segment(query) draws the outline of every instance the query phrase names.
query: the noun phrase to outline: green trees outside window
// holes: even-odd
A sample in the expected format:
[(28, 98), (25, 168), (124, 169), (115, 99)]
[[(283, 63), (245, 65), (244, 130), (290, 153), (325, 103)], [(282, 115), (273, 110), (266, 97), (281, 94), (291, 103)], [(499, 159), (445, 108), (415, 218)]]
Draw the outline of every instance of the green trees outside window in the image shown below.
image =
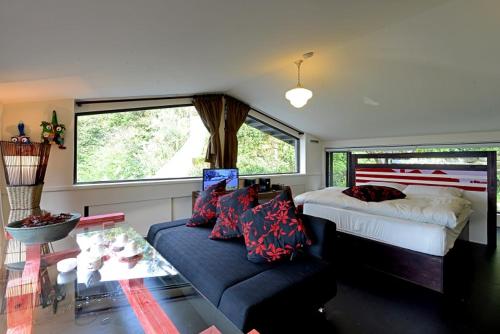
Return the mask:
[(297, 140), (288, 135), (287, 142), (247, 124), (243, 124), (238, 133), (238, 153), (237, 166), (241, 175), (297, 173)]
[[(203, 168), (210, 167), (204, 160), (209, 135), (193, 105), (168, 107), (96, 113), (79, 113), (76, 117), (76, 168), (75, 183), (111, 182), (158, 179), (201, 177)], [(239, 145), (238, 167), (241, 175), (284, 173), (295, 173), (297, 164), (296, 146), (274, 136), (268, 131), (262, 131), (250, 125), (244, 124), (238, 133)]]

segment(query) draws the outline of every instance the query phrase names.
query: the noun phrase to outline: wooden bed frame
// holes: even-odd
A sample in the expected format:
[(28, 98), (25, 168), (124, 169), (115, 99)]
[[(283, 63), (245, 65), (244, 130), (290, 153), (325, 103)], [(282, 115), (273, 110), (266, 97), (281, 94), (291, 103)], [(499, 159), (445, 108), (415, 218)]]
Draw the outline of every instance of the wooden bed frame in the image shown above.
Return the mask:
[[(496, 152), (451, 152), (437, 153), (372, 154), (350, 155), (349, 164), (348, 182), (351, 187), (356, 184), (356, 170), (361, 181), (362, 171), (370, 170), (376, 179), (376, 171), (386, 172), (393, 169), (396, 173), (415, 173), (417, 179), (419, 172), (433, 170), (434, 177), (439, 178), (438, 174), (445, 174), (449, 171), (454, 171), (450, 173), (475, 171), (487, 175), (487, 182), (482, 182), (471, 180), (469, 184), (449, 185), (469, 190), (484, 188), (476, 191), (487, 191), (487, 247), (496, 248), (496, 173)], [(454, 246), (445, 256), (434, 256), (344, 233), (338, 231), (338, 247), (345, 253), (352, 254), (356, 260), (371, 268), (430, 289), (443, 293), (445, 292), (445, 285), (446, 273), (452, 262), (455, 262), (458, 252)], [(415, 164), (393, 163), (394, 160), (412, 159), (410, 158), (440, 158), (444, 159), (457, 158), (482, 158), (486, 160), (486, 164), (471, 164), (467, 165), (447, 164), (432, 165), (428, 164)], [(413, 176), (395, 176), (400, 180), (379, 180), (383, 182), (396, 182), (406, 184), (439, 185), (444, 184), (433, 184), (429, 181), (417, 181)], [(360, 163), (360, 159), (376, 159), (377, 163)], [(462, 235), (467, 235), (468, 225), (462, 230)], [(421, 174), (420, 179), (424, 179), (425, 174)]]

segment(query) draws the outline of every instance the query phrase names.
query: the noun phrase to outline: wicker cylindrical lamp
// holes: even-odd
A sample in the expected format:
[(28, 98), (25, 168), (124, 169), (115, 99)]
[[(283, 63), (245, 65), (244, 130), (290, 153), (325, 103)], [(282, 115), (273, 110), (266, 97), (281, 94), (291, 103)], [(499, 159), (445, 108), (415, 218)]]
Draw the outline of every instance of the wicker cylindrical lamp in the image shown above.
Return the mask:
[(4, 167), (6, 186), (10, 206), (9, 223), (15, 221), (22, 219), (30, 215), (41, 213), (40, 204), (46, 170), (50, 152), (51, 145), (44, 143), (25, 143), (2, 141), (0, 144), (2, 159)]
[[(13, 142), (5, 141), (0, 141), (0, 149), (5, 175), (6, 187), (10, 208), (8, 223), (20, 220), (30, 215), (39, 215), (43, 212), (40, 208), (40, 204), (46, 170), (50, 152), (51, 145), (47, 143)], [(24, 262), (26, 258), (26, 253), (24, 244), (14, 239), (10, 239), (7, 243), (6, 252), (4, 263), (10, 270), (22, 270), (24, 266)], [(41, 249), (42, 253), (45, 254), (50, 252), (48, 244), (42, 244)]]

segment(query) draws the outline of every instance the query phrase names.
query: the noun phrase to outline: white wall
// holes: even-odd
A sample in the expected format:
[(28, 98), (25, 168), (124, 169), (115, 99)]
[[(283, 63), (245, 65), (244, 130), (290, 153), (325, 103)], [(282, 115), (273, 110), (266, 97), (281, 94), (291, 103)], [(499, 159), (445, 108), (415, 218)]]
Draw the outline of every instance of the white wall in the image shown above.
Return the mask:
[(305, 173), (307, 170), (309, 189), (318, 189), (324, 186), (323, 177), (324, 163), (323, 165), (324, 157), (324, 153), (323, 146), (320, 140), (308, 134), (304, 134), (301, 139), (300, 145), (301, 153), (301, 171)]
[[(73, 178), (74, 118), (75, 108), (73, 99), (62, 100), (9, 104), (4, 105), (3, 111), (0, 115), (0, 129), (3, 140), (17, 133), (17, 124), (21, 119), (25, 123), (27, 134), (34, 140), (38, 141), (40, 133), (40, 121), (51, 119), (52, 110), (57, 110), (59, 122), (66, 124), (66, 150), (61, 150), (56, 146), (52, 146), (41, 204), (42, 208), (54, 212), (65, 212), (70, 211), (83, 212), (83, 206), (90, 206), (90, 214), (106, 213), (120, 211), (126, 212), (127, 221), (141, 233), (145, 234), (151, 224), (159, 222), (189, 217), (191, 213), (191, 192), (201, 188), (201, 180), (175, 180), (99, 185), (73, 185)], [(310, 143), (310, 136), (305, 135), (301, 140), (305, 155), (301, 158), (305, 163), (305, 167), (308, 172), (295, 175), (283, 175), (271, 176), (272, 182), (290, 185), (295, 194), (319, 188), (321, 180), (321, 167), (315, 163), (323, 156), (321, 143)], [(9, 206), (2, 186), (2, 203), (5, 219), (8, 214)], [(168, 103), (177, 104), (184, 101), (168, 100)], [(99, 105), (102, 110), (109, 109), (110, 105)], [(86, 112), (88, 106), (77, 109)]]
[(483, 143), (500, 142), (500, 131), (496, 131), (492, 132), (476, 132), (454, 133), (435, 135), (418, 136), (396, 137), (385, 137), (330, 141), (325, 141), (322, 145), (326, 148), (354, 148), (363, 147), (386, 146), (425, 145), (440, 144)]

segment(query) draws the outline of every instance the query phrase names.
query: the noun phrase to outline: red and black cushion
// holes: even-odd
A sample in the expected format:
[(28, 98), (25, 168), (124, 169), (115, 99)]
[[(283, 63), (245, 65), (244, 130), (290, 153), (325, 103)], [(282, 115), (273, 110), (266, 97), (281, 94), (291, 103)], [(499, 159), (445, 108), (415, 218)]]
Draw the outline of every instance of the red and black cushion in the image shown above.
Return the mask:
[(237, 190), (229, 194), (220, 197), (217, 204), (217, 221), (209, 237), (212, 239), (225, 239), (241, 237), (242, 233), (240, 227), (239, 216), (246, 211), (258, 205), (258, 185), (254, 185), (249, 187)]
[(364, 185), (360, 186), (354, 186), (347, 189), (342, 192), (347, 195), (366, 202), (379, 202), (388, 200), (401, 199), (406, 198), (406, 195), (402, 192), (394, 188), (382, 186), (368, 185)]
[(272, 200), (247, 211), (240, 216), (241, 227), (244, 237), (247, 250), (247, 258), (252, 262), (258, 263), (271, 262), (290, 257), (298, 250), (310, 242), (305, 232), (304, 224), (300, 218), (299, 219), (289, 188)]
[(226, 185), (226, 180), (223, 181), (211, 186), (204, 191), (200, 192), (193, 209), (193, 214), (191, 218), (186, 225), (191, 227), (214, 224), (216, 221), (216, 211), (217, 203), (219, 198), (226, 193), (225, 189)]

